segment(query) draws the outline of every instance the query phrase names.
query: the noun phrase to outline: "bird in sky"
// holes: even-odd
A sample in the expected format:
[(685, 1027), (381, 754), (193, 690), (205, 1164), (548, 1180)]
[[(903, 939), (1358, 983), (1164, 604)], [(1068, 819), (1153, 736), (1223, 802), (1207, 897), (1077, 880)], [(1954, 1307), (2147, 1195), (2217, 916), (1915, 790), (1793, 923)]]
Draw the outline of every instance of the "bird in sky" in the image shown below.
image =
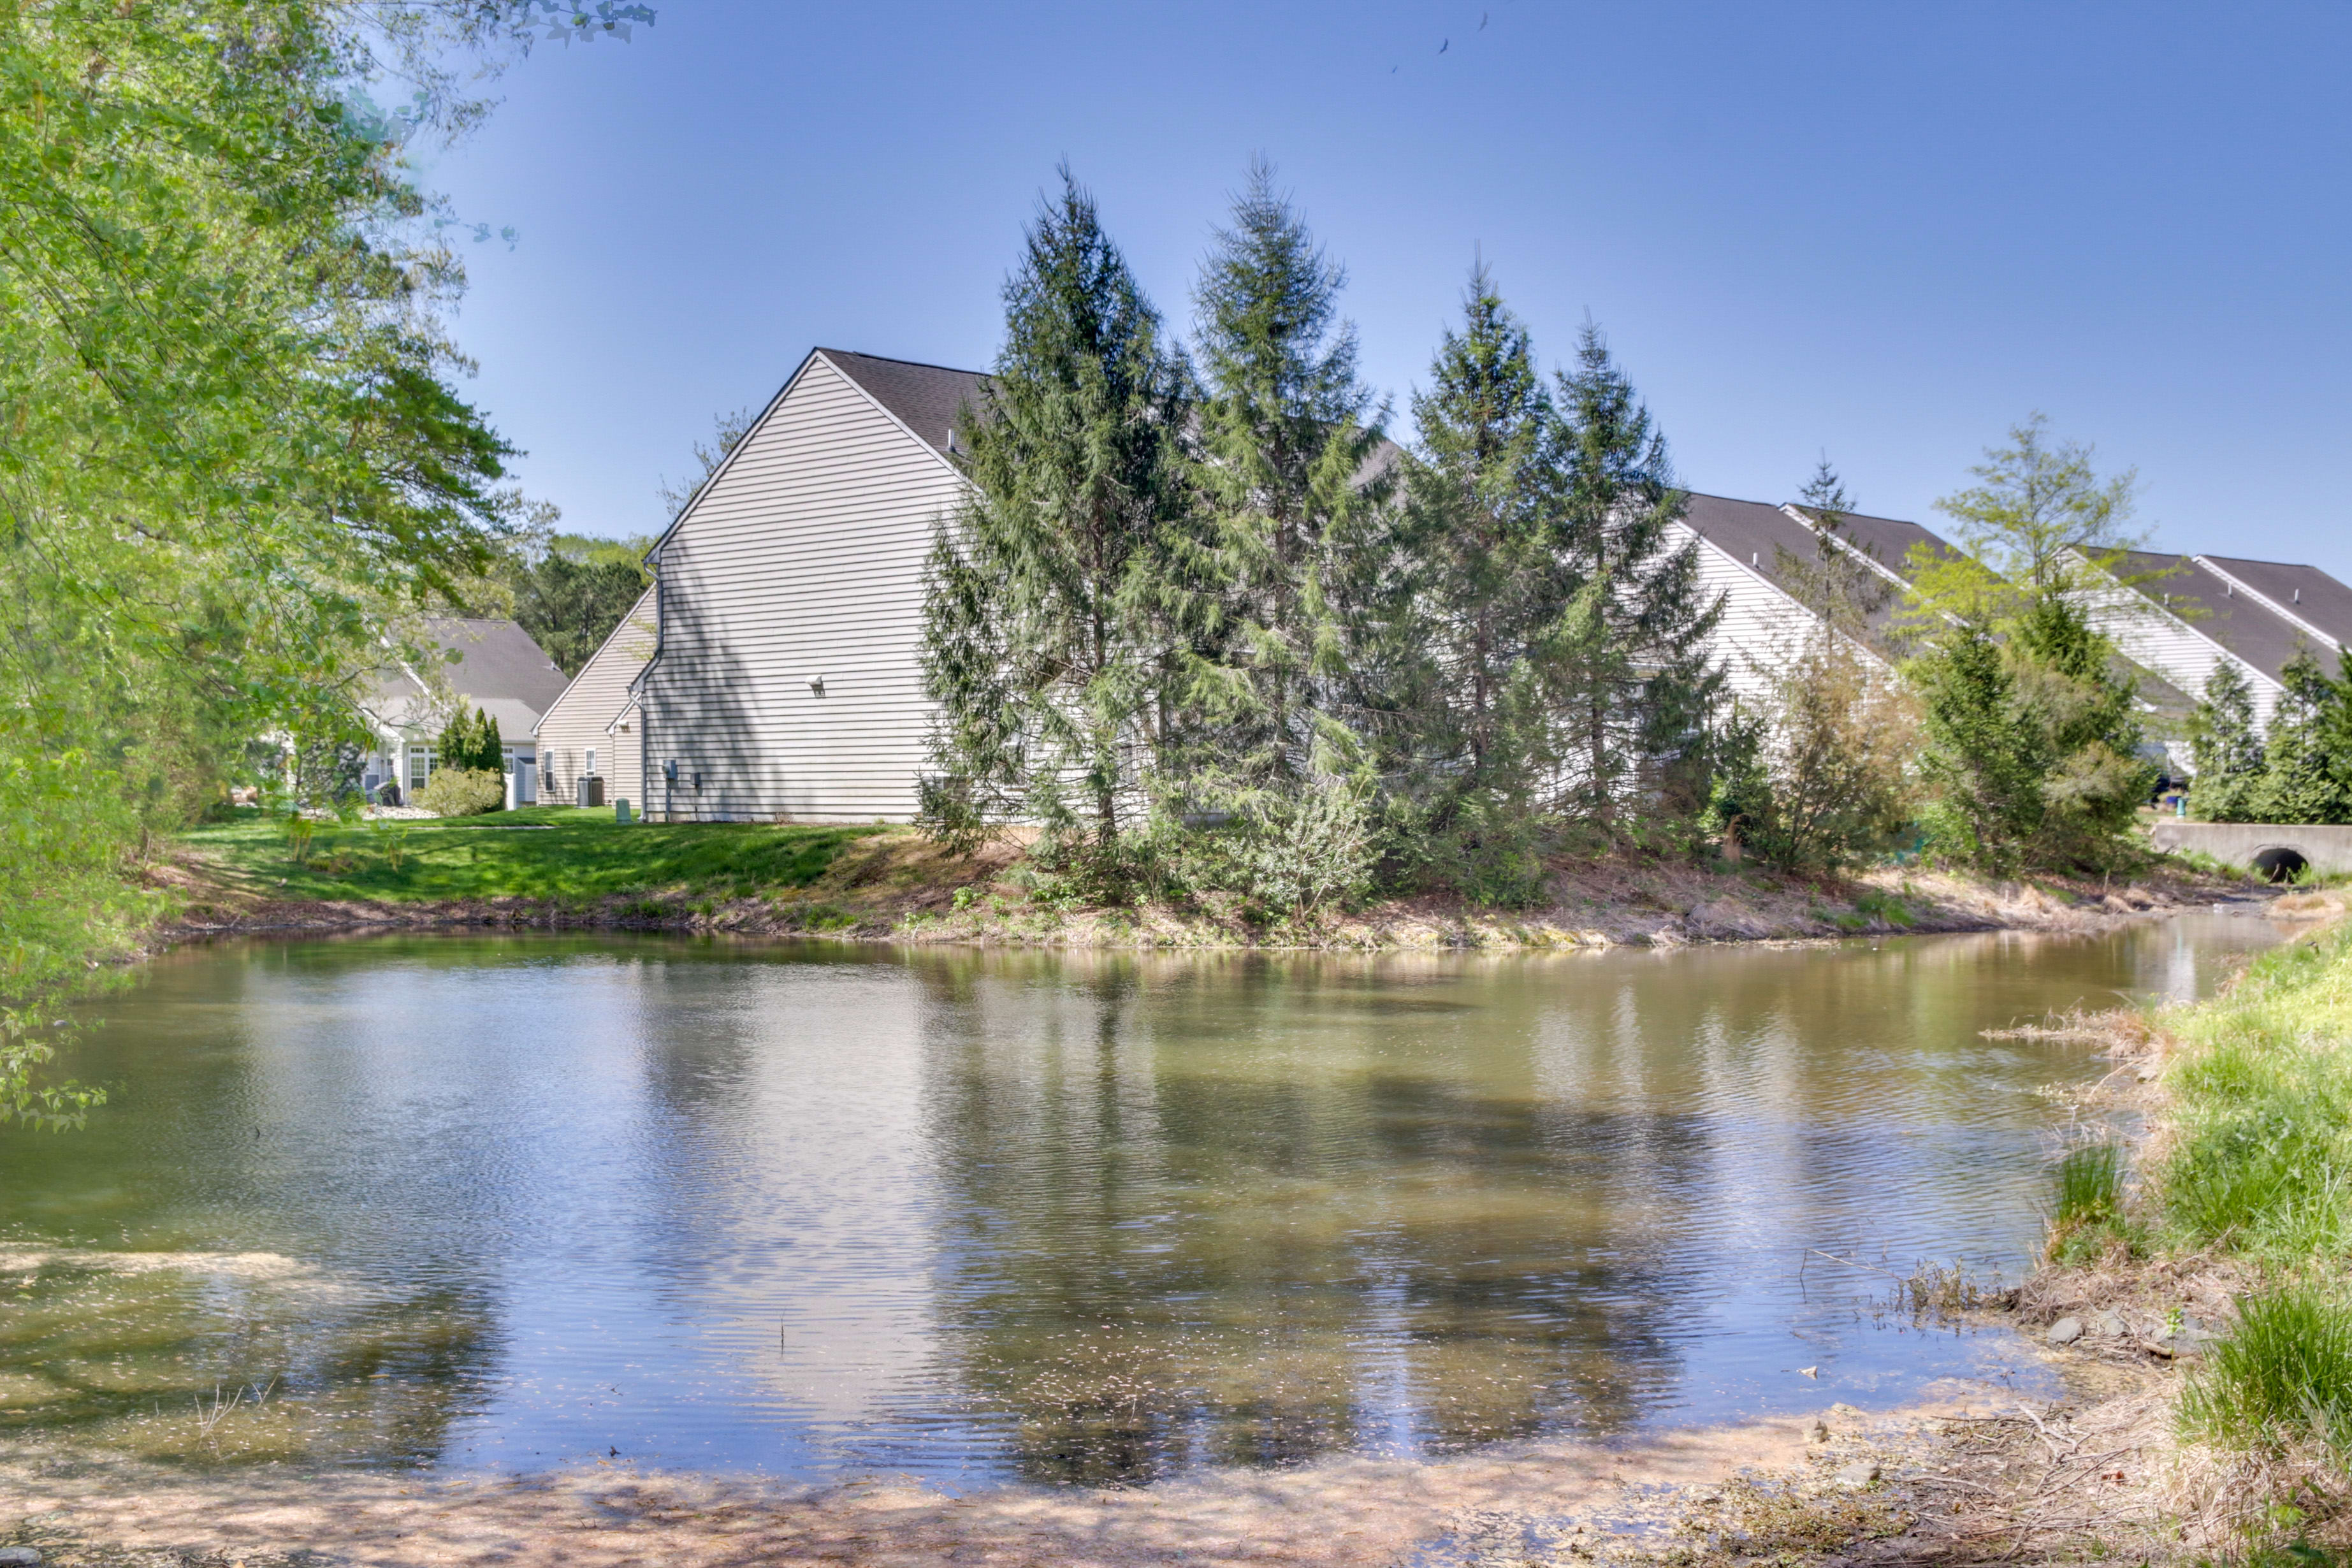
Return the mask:
[(1486, 12), (1482, 12), (1481, 21), (1479, 25), (1479, 30), (1484, 30), (1487, 25), (1489, 17), (1489, 14)]
[(1438, 53), (1442, 55), (1450, 47), (1450, 38), (1449, 38), (1441, 43), (1441, 47)]

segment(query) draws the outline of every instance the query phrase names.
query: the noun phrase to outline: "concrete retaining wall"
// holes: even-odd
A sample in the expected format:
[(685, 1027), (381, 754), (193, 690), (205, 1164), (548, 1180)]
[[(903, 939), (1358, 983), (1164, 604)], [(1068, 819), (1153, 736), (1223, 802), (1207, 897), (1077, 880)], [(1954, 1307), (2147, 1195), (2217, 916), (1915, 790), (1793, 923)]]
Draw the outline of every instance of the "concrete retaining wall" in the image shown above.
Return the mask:
[(2352, 826), (2306, 826), (2204, 823), (2165, 819), (2151, 825), (2151, 838), (2160, 849), (2198, 852), (2222, 863), (2270, 872), (2283, 852), (2290, 852), (2321, 871), (2352, 872)]

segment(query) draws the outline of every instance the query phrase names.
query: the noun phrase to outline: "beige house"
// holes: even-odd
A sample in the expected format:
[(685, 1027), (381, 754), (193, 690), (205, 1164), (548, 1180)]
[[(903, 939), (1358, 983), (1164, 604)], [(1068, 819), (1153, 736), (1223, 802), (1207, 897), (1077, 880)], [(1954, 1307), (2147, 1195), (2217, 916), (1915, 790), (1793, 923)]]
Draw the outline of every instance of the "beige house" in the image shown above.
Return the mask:
[[(651, 552), (653, 639), (621, 702), (583, 693), (576, 728), (568, 692), (542, 742), (584, 755), (588, 731), (614, 723), (614, 762), (598, 742), (597, 768), (638, 781), (646, 816), (664, 820), (910, 821), (915, 814), (931, 716), (920, 668), (924, 569), (938, 521), (956, 512), (967, 486), (951, 459), (959, 412), (982, 385), (980, 374), (818, 348), (811, 353)], [(631, 649), (608, 644), (574, 683), (607, 682)], [(635, 745), (627, 773), (616, 758)]]
[(566, 689), (565, 676), (521, 626), (510, 619), (432, 617), (423, 628), (438, 662), (415, 668), (404, 660), (378, 673), (373, 693), (364, 706), (376, 734), (373, 747), (363, 765), (362, 787), (371, 800), (382, 798), (389, 783), (404, 800), (423, 786), (437, 762), (435, 744), (455, 705), (486, 712), (499, 726), (511, 799), (521, 805), (536, 798), (534, 733), (541, 716)]
[[(1809, 640), (1818, 624), (1786, 573), (1789, 562), (1811, 564), (1822, 544), (1816, 526), (1801, 509), (1693, 492), (1672, 536), (1675, 544), (1696, 543), (1696, 572), (1702, 596), (1721, 605), (1715, 647), (1731, 695), (1751, 701), (1764, 699)], [(1915, 522), (1850, 513), (1842, 515), (1836, 547), (1886, 584), (1886, 601), (1871, 618), (1871, 633), (1861, 650), (1874, 663), (1891, 672), (1887, 634), (1901, 605), (1910, 552), (1921, 546), (1942, 554), (1952, 547)]]
[[(656, 590), (648, 588), (540, 721), (535, 736), (542, 799), (552, 805), (609, 805), (623, 800), (643, 806), (643, 760), (634, 686), (656, 646)], [(583, 780), (600, 781), (586, 792), (581, 788)]]

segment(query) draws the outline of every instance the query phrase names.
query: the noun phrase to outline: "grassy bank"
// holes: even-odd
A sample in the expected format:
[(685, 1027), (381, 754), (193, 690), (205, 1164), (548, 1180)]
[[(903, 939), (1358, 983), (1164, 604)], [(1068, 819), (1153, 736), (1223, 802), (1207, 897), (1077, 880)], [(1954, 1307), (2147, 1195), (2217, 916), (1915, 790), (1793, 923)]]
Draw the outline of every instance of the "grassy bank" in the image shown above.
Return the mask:
[(609, 812), (537, 808), (465, 818), (290, 827), (256, 814), (188, 832), (167, 874), (179, 910), (166, 933), (481, 923), (651, 927), (754, 933), (807, 931), (919, 942), (1048, 943), (1071, 946), (1591, 947), (2011, 928), (2076, 929), (2106, 919), (2245, 890), (2242, 885), (2196, 872), (2165, 870), (2128, 887), (2048, 879), (1997, 884), (1945, 874), (1889, 868), (1848, 878), (1807, 878), (1630, 851), (1559, 862), (1540, 908), (1486, 910), (1447, 896), (1399, 897), (1298, 921), (1270, 921), (1248, 901), (1213, 894), (1136, 906), (1097, 907), (1070, 899), (1006, 844), (967, 857), (950, 856), (908, 829), (874, 826), (744, 824), (617, 825)]
[(457, 818), (314, 825), (307, 842), (296, 842), (285, 820), (252, 812), (189, 831), (181, 840), (186, 861), (221, 891), (251, 899), (331, 903), (520, 900), (585, 902), (622, 896), (670, 893), (702, 899), (745, 898), (812, 885), (853, 844), (881, 830), (859, 826), (748, 824), (616, 825), (611, 811), (541, 807)]
[(2157, 1555), (2252, 1560), (2352, 1551), (2352, 931), (2340, 893), (2303, 892), (2280, 900), (2273, 912), (2309, 922), (2285, 944), (2260, 956), (2221, 994), (2202, 1003), (2068, 1021), (2063, 1031), (2105, 1043), (2116, 1069), (2087, 1106), (2090, 1126), (2142, 1124), (2137, 1141), (2078, 1142), (2055, 1167), (2047, 1265), (2022, 1290), (2023, 1319), (2075, 1380), (2084, 1419), (2131, 1458), (2129, 1484), (2105, 1489), (2094, 1527), (2111, 1538), (2127, 1531)]

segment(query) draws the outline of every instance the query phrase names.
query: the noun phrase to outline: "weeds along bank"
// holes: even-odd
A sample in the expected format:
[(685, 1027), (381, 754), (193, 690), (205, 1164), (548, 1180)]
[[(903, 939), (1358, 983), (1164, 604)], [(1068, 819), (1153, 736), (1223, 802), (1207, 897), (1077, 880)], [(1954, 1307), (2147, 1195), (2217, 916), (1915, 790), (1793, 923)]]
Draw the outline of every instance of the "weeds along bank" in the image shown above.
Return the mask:
[(1013, 843), (958, 853), (908, 829), (822, 825), (614, 825), (610, 815), (543, 806), (478, 818), (311, 826), (299, 836), (257, 814), (184, 835), (178, 860), (154, 879), (175, 908), (158, 938), (259, 931), (495, 924), (823, 935), (867, 940), (1106, 946), (1423, 947), (1598, 946), (2009, 928), (2067, 930), (2244, 892), (2243, 883), (2163, 867), (2134, 884), (2050, 878), (2009, 882), (1899, 867), (1827, 878), (1628, 849), (1551, 861), (1539, 901), (1503, 910), (1445, 892), (1366, 899), (1305, 916), (1212, 887), (1107, 902), (1091, 900)]
[(2090, 1109), (2103, 1126), (2137, 1112), (2146, 1130), (2136, 1144), (2085, 1140), (2058, 1162), (2045, 1268), (2021, 1291), (2021, 1314), (2091, 1396), (2078, 1419), (2129, 1460), (2100, 1493), (2104, 1525), (2130, 1531), (2152, 1552), (2229, 1558), (2352, 1548), (2352, 931), (2343, 894), (2305, 892), (2280, 900), (2273, 912), (2310, 922), (2303, 932), (2255, 960), (2224, 994), (2200, 1004), (2069, 1021), (2063, 1030), (2105, 1040), (2117, 1066)]

